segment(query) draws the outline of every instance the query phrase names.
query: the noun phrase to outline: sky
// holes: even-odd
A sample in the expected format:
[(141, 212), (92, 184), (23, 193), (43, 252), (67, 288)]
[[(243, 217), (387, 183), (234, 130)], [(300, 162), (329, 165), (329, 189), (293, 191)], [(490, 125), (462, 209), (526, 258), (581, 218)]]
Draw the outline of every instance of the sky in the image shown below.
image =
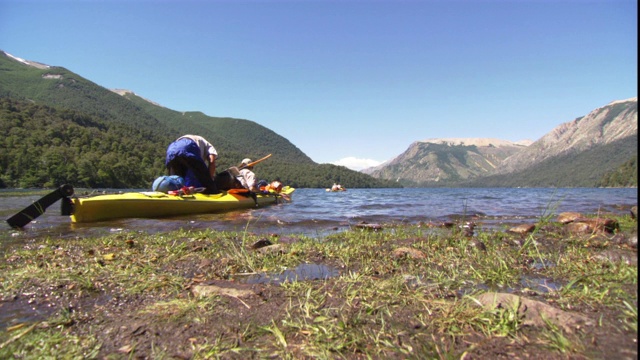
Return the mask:
[(537, 140), (562, 123), (569, 122), (615, 100), (637, 97), (638, 74), (637, 1), (633, 0), (388, 0), (193, 1), (165, 0), (0, 0), (0, 50), (20, 58), (66, 68), (107, 89), (124, 89), (176, 111), (200, 111), (210, 116), (249, 119), (282, 135), (317, 163), (332, 163), (358, 170), (390, 160), (404, 152), (413, 142), (433, 138), (493, 138), (510, 141)]

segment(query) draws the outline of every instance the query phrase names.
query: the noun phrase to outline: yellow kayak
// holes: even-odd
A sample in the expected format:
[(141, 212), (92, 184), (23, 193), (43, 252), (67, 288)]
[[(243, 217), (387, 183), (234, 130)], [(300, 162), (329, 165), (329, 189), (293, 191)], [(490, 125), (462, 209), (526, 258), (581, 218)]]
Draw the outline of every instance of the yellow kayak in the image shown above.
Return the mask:
[(287, 186), (279, 193), (271, 192), (267, 194), (250, 194), (245, 190), (229, 190), (220, 194), (208, 195), (198, 193), (187, 195), (172, 195), (160, 192), (134, 192), (118, 194), (101, 195), (84, 198), (72, 198), (72, 205), (71, 221), (75, 223), (84, 223), (123, 218), (153, 218), (193, 214), (214, 213), (246, 208), (253, 208), (282, 202), (282, 198), (289, 199), (295, 189)]

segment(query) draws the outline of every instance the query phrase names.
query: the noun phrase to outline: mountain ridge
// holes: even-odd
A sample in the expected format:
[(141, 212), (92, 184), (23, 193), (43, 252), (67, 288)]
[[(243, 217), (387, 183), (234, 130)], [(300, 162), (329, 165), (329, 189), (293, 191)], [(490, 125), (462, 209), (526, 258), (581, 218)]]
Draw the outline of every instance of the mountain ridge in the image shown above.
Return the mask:
[[(581, 179), (576, 178), (579, 170), (567, 171), (577, 159), (588, 158), (592, 160), (579, 162), (582, 167), (593, 167), (592, 173), (602, 176), (608, 171), (615, 171), (615, 167), (631, 159), (637, 151), (637, 97), (615, 100), (603, 106), (597, 107), (586, 115), (559, 125), (536, 141), (513, 142), (490, 138), (438, 138), (415, 141), (403, 153), (380, 165), (362, 171), (376, 177), (396, 181), (406, 186), (481, 186), (484, 180), (494, 186), (515, 186), (532, 186), (536, 183), (557, 186), (571, 186), (572, 182), (581, 185), (598, 183), (590, 174), (584, 174)], [(540, 168), (555, 174), (549, 174), (547, 182), (539, 177)], [(588, 157), (579, 155), (587, 152), (596, 152)], [(560, 165), (563, 161), (568, 163), (564, 166)], [(586, 183), (583, 178), (590, 178)], [(614, 154), (620, 154), (617, 159)], [(562, 176), (555, 175), (563, 172)], [(532, 172), (527, 170), (538, 169)]]
[(431, 139), (420, 140), (419, 142), (427, 143), (455, 145), (480, 146), (511, 146), (515, 145), (526, 146), (531, 145), (534, 141), (526, 139), (514, 142), (495, 138), (429, 138)]
[(525, 169), (544, 160), (564, 154), (571, 151), (576, 152), (586, 151), (596, 145), (603, 145), (637, 134), (637, 96), (623, 100), (617, 100), (593, 110), (588, 114), (557, 126), (523, 151), (516, 154), (505, 160), (498, 173), (508, 173)]
[[(78, 113), (79, 117), (97, 117), (108, 122), (103, 124), (93, 119), (85, 119), (80, 122), (99, 123), (98, 130), (107, 129), (110, 122), (116, 123), (122, 133), (122, 126), (132, 128), (140, 137), (168, 143), (185, 132), (198, 133), (208, 138), (222, 149), (220, 167), (234, 166), (240, 158), (262, 156), (273, 151), (277, 156), (260, 167), (268, 177), (286, 174), (286, 180), (293, 182), (308, 175), (315, 176), (314, 180), (291, 185), (325, 188), (327, 183), (338, 182), (350, 187), (389, 186), (482, 186), (482, 179), (491, 179), (493, 184), (506, 184), (504, 178), (509, 177), (509, 186), (529, 186), (536, 183), (530, 179), (546, 175), (544, 171), (552, 171), (548, 178), (568, 180), (536, 181), (554, 186), (572, 186), (570, 181), (582, 170), (591, 170), (591, 174), (580, 175), (592, 181), (594, 176), (613, 171), (623, 162), (633, 164), (633, 149), (637, 154), (637, 97), (613, 101), (569, 122), (561, 124), (536, 141), (524, 140), (514, 142), (491, 138), (432, 138), (413, 142), (406, 151), (379, 166), (356, 172), (340, 166), (315, 163), (291, 142), (267, 128), (251, 120), (208, 116), (199, 111), (175, 111), (126, 89), (106, 89), (64, 68), (22, 59), (0, 50), (0, 94), (0, 98), (20, 99)], [(581, 164), (581, 168), (556, 176), (566, 168), (571, 168), (572, 162)], [(380, 181), (374, 184), (368, 181), (369, 174)], [(12, 175), (0, 174), (11, 183)], [(162, 158), (164, 154), (159, 152), (153, 157)], [(7, 104), (7, 109), (13, 111), (13, 105)], [(584, 179), (573, 183), (585, 184)]]
[[(69, 183), (75, 186), (133, 188), (147, 188), (155, 178), (166, 173), (163, 164), (167, 145), (184, 133), (197, 133), (212, 142), (220, 154), (217, 164), (220, 170), (235, 166), (244, 158), (259, 158), (268, 154), (273, 154), (269, 161), (260, 164), (259, 176), (264, 179), (277, 179), (293, 187), (324, 188), (334, 182), (340, 182), (349, 187), (399, 187), (396, 184), (339, 166), (328, 164), (317, 164), (286, 138), (251, 120), (207, 116), (199, 111), (180, 112), (164, 107), (137, 95), (131, 90), (105, 88), (63, 67), (42, 65), (0, 51), (0, 128), (6, 133), (17, 133), (0, 139), (0, 187), (50, 187)], [(16, 147), (19, 137), (26, 147)], [(18, 131), (17, 124), (31, 131)], [(137, 153), (136, 148), (145, 148), (144, 153)], [(140, 171), (133, 171), (136, 166), (145, 168)]]

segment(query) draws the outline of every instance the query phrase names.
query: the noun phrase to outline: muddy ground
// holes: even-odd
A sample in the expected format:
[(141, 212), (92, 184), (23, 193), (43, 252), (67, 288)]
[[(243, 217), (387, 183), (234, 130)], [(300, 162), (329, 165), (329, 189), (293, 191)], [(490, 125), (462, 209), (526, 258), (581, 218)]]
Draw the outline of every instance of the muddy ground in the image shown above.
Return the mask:
[[(613, 306), (605, 301), (564, 301), (561, 294), (525, 287), (505, 289), (479, 288), (482, 292), (508, 293), (550, 306), (559, 311), (579, 316), (581, 321), (554, 332), (549, 327), (520, 324), (516, 336), (488, 334), (480, 327), (447, 325), (447, 317), (454, 318), (449, 305), (469, 300), (468, 292), (453, 288), (444, 288), (408, 279), (396, 292), (379, 286), (381, 299), (376, 298), (376, 286), (424, 260), (421, 255), (397, 250), (424, 247), (425, 237), (390, 238), (380, 243), (375, 251), (393, 257), (394, 263), (373, 264), (355, 259), (346, 266), (339, 255), (307, 247), (303, 254), (295, 254), (303, 263), (323, 265), (341, 275), (304, 282), (305, 290), (294, 296), (296, 289), (282, 285), (280, 281), (263, 281), (252, 283), (233, 271), (233, 259), (211, 255), (219, 240), (206, 236), (172, 238), (171, 247), (184, 246), (183, 253), (174, 261), (162, 261), (133, 235), (120, 238), (118, 251), (135, 254), (131, 261), (161, 267), (145, 274), (143, 265), (137, 276), (158, 286), (135, 292), (131, 292), (132, 281), (109, 278), (93, 278), (91, 285), (76, 279), (62, 279), (54, 283), (41, 281), (35, 277), (15, 288), (9, 288), (3, 274), (4, 290), (0, 310), (30, 309), (42, 315), (32, 328), (15, 323), (2, 333), (3, 350), (17, 348), (15, 358), (28, 358), (35, 346), (26, 340), (38, 333), (62, 333), (80, 349), (79, 358), (118, 359), (176, 359), (209, 358), (242, 359), (273, 358), (415, 359), (430, 358), (453, 359), (637, 359), (637, 327), (628, 323), (637, 321), (637, 283), (622, 284), (617, 290), (625, 293), (636, 313), (635, 317), (620, 306)], [(52, 271), (78, 264), (77, 277), (82, 278), (82, 259), (92, 252), (79, 245), (49, 240), (44, 244), (34, 239), (23, 246), (39, 248), (47, 246), (59, 254), (55, 259), (31, 258), (21, 253), (6, 252), (4, 270), (28, 266), (50, 267)], [(614, 234), (582, 237), (583, 247), (589, 247), (594, 259), (631, 264), (637, 275), (637, 234), (635, 230)], [(262, 239), (263, 245), (274, 243), (278, 247), (256, 245), (250, 250), (254, 253), (271, 249), (264, 256), (292, 256), (289, 250), (300, 238), (271, 235)], [(563, 246), (558, 239), (568, 236), (555, 226), (540, 232), (536, 239), (540, 247), (557, 248)], [(366, 270), (372, 276), (353, 282), (338, 281), (340, 277)], [(513, 235), (499, 239), (514, 248), (523, 241), (521, 236)], [(113, 266), (106, 257), (100, 259), (96, 266)], [(522, 265), (531, 268), (530, 259), (522, 259)], [(470, 247), (479, 247), (466, 237)], [(592, 266), (607, 266), (594, 260)], [(184, 281), (175, 284), (176, 275)]]

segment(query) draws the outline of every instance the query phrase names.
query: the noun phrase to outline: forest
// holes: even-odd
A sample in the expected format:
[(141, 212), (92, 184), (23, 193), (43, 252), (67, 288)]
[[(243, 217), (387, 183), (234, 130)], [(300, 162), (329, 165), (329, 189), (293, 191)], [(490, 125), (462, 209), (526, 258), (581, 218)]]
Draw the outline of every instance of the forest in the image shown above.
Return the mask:
[[(161, 134), (121, 122), (106, 121), (98, 117), (72, 110), (61, 109), (0, 96), (0, 130), (5, 136), (0, 138), (0, 188), (51, 188), (66, 184), (89, 188), (125, 188), (148, 189), (155, 178), (165, 174), (164, 162), (166, 147), (177, 136)], [(257, 176), (269, 181), (277, 179), (288, 185), (296, 187), (328, 187), (334, 182), (339, 182), (353, 188), (388, 187), (398, 187), (394, 184), (371, 178), (370, 176), (341, 167), (327, 164), (317, 164), (305, 159), (298, 162), (294, 159), (276, 159), (267, 160), (254, 168)], [(245, 156), (261, 157), (270, 148), (267, 143), (262, 154), (243, 154), (237, 151), (221, 155), (219, 171), (235, 165)], [(278, 144), (274, 143), (271, 151), (276, 152)]]

